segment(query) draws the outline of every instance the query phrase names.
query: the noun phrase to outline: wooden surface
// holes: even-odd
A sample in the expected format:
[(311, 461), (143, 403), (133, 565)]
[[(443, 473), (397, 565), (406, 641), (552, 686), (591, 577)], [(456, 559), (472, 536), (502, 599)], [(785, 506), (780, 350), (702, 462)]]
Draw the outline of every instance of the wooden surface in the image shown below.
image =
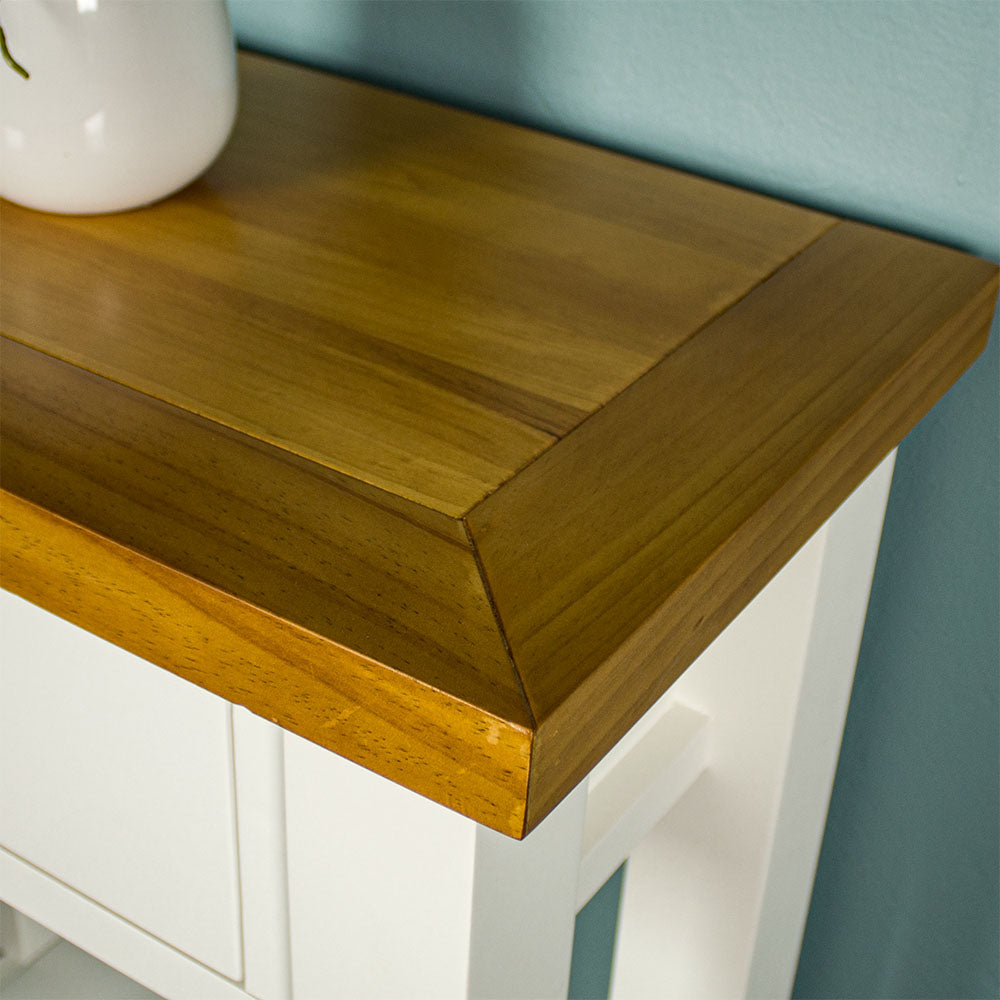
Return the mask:
[(122, 216), (50, 217), (3, 203), (3, 585), (253, 711), (504, 832), (519, 836), (539, 822), (905, 434), (983, 348), (996, 293), (996, 267), (952, 250), (835, 218), (621, 156), (261, 57), (242, 55), (242, 113), (230, 147), (204, 178), (167, 202)]
[(44, 218), (7, 208), (4, 217), (4, 285), (18, 291), (3, 301), (3, 331), (17, 340), (357, 479), (454, 516), (462, 514), (831, 225), (832, 219), (678, 173), (276, 62), (244, 58), (242, 114), (230, 147), (206, 179), (178, 197), (141, 212), (101, 218)]

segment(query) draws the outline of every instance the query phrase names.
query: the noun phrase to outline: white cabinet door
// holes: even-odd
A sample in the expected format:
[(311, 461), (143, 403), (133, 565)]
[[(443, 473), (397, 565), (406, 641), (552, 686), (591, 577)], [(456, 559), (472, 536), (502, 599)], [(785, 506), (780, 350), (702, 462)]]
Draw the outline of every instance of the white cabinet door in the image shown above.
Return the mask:
[(231, 708), (226, 702), (6, 592), (0, 591), (0, 844), (8, 850), (229, 978), (242, 979), (242, 964), (233, 777)]

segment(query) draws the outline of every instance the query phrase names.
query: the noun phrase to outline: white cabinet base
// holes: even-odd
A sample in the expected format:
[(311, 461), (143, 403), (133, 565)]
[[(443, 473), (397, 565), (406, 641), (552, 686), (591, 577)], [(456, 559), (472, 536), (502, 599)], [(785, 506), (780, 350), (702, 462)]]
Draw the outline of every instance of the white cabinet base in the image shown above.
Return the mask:
[[(227, 979), (175, 945), (177, 936), (144, 929), (28, 861), (31, 816), (8, 817), (3, 825), (27, 850), (0, 849), (0, 898), (167, 1000), (406, 1000), (484, 997), (562, 1000), (567, 992), (575, 912), (628, 856), (613, 987), (615, 1000), (787, 996), (790, 990), (833, 778), (892, 469), (891, 455), (623, 740), (530, 836), (518, 843), (245, 712), (222, 704), (225, 737), (215, 801), (176, 805), (181, 828), (198, 816), (216, 817), (209, 835), (233, 846), (216, 853), (224, 890), (231, 883), (232, 905), (223, 904), (214, 918), (234, 941)], [(137, 895), (192, 883), (192, 871), (173, 872), (154, 851), (132, 870)], [(29, 646), (45, 614), (5, 594), (5, 608)], [(175, 721), (177, 737), (218, 743), (212, 707), (206, 718)], [(81, 845), (44, 831), (39, 841), (53, 857), (75, 857)], [(14, 802), (28, 802), (38, 792), (8, 780)], [(220, 872), (206, 871), (206, 898), (217, 900)], [(30, 697), (33, 673), (20, 671), (17, 690)], [(60, 751), (87, 754), (86, 742)], [(100, 829), (90, 824), (87, 836), (100, 843)]]

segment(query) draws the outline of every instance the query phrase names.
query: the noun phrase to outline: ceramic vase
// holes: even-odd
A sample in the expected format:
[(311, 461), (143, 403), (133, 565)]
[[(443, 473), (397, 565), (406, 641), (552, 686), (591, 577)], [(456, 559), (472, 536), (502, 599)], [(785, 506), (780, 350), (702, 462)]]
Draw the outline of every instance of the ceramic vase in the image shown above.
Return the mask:
[(151, 203), (180, 189), (201, 174), (223, 149), (236, 116), (237, 90), (235, 51), (225, 0), (10, 0), (0, 3), (0, 19), (12, 58), (29, 74), (26, 80), (8, 64), (0, 64), (0, 196), (34, 209), (73, 214), (116, 212)]

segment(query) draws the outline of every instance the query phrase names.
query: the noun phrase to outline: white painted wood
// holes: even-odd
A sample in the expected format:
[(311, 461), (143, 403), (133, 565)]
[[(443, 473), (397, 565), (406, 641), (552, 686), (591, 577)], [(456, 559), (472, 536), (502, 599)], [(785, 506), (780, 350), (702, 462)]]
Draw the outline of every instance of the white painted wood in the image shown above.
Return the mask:
[(4, 655), (0, 667), (0, 845), (232, 979), (242, 979), (239, 896), (237, 874), (230, 710), (228, 703), (7, 592), (0, 592)]
[(797, 954), (851, 684), (892, 463), (891, 455), (671, 689), (677, 698), (712, 717), (711, 766), (631, 855), (625, 878), (612, 989), (614, 1000), (723, 998), (787, 996)]
[(0, 896), (10, 905), (113, 968), (168, 1000), (247, 1000), (247, 994), (237, 985), (10, 853), (0, 848)]
[(747, 997), (766, 999), (791, 995), (828, 809), (861, 640), (895, 458), (895, 450), (852, 496), (829, 525), (818, 595), (806, 653), (805, 674), (797, 708), (781, 800), (747, 988)]
[(568, 991), (576, 910), (577, 882), (586, 808), (586, 782), (580, 784), (524, 841), (516, 841), (483, 826), (477, 828), (469, 961), (468, 997), (501, 1000), (565, 999)]
[(669, 691), (645, 715), (590, 776), (582, 857), (578, 884), (577, 909), (582, 908), (629, 856), (638, 844), (681, 797), (708, 765), (710, 754), (709, 720), (705, 715), (677, 702)]
[(577, 788), (543, 824), (521, 843), (502, 836), (293, 735), (285, 734), (286, 801), (293, 988), (296, 1000), (324, 998), (435, 1000), (466, 997), (566, 997), (576, 897), (576, 879), (584, 819), (585, 787)]
[(713, 755), (710, 767), (631, 855), (624, 879), (612, 989), (614, 1000), (697, 1000), (722, 1000), (744, 995), (782, 775), (787, 757), (804, 653), (825, 539), (825, 529), (810, 542), (674, 685), (677, 696), (713, 718)]
[(470, 898), (475, 833), (461, 817), (292, 734), (285, 734), (286, 803), (293, 993), (297, 1000), (382, 997), (443, 998), (461, 995), (466, 971), (453, 958), (467, 949), (469, 908), (461, 905)]
[(245, 966), (244, 989), (260, 1000), (290, 1000), (291, 988), (285, 828), (283, 735), (280, 728), (238, 706), (233, 707), (233, 727), (237, 820)]
[(66, 941), (61, 941), (14, 982), (5, 988), (2, 995), (5, 1000), (130, 1000), (159, 1000), (158, 996)]

